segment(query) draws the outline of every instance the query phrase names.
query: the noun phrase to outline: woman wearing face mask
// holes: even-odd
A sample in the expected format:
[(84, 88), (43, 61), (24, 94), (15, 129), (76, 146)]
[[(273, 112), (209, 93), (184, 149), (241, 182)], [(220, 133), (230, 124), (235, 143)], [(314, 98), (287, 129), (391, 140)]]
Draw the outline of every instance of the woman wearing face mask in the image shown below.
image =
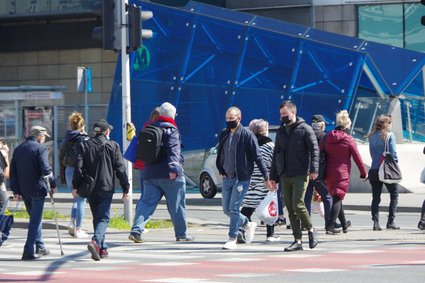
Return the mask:
[[(372, 158), (372, 163), (369, 172), (369, 181), (372, 187), (372, 192), (373, 196), (371, 208), (372, 219), (374, 223), (373, 228), (374, 231), (380, 231), (382, 230), (379, 224), (379, 206), (381, 199), (382, 188), (384, 183), (379, 180), (378, 173), (386, 142), (388, 139), (389, 151), (397, 162), (396, 143), (395, 135), (391, 131), (391, 122), (392, 124), (391, 116), (387, 115), (380, 115), (376, 120), (374, 126), (368, 136), (370, 154)], [(390, 194), (390, 200), (388, 221), (386, 227), (388, 229), (396, 230), (401, 228), (394, 224), (395, 214), (398, 203), (398, 184), (384, 184)]]
[(328, 227), (326, 233), (334, 235), (341, 232), (335, 228), (336, 218), (340, 220), (344, 233), (346, 233), (351, 225), (351, 222), (346, 220), (342, 202), (348, 190), (350, 181), (351, 161), (351, 157), (353, 158), (360, 172), (360, 178), (364, 179), (367, 177), (367, 173), (353, 137), (349, 134), (349, 130), (351, 123), (348, 112), (345, 109), (337, 114), (336, 119), (337, 127), (325, 136), (326, 143), (324, 146), (326, 157), (326, 169), (325, 182), (329, 192), (332, 197), (333, 201)]

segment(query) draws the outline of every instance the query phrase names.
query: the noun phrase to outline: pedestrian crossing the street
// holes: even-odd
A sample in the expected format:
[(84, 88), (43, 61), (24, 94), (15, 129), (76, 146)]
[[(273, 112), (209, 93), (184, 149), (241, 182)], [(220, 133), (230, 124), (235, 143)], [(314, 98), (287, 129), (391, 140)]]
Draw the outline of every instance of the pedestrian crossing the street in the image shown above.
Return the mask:
[[(258, 282), (292, 274), (299, 276), (307, 276), (306, 274), (321, 274), (336, 273), (340, 274), (354, 270), (376, 269), (391, 264), (399, 266), (408, 265), (414, 266), (425, 261), (425, 248), (415, 243), (401, 247), (388, 242), (387, 247), (380, 242), (362, 244), (357, 241), (340, 240), (334, 237), (322, 237), (322, 241), (316, 249), (310, 250), (306, 242), (304, 252), (284, 253), (283, 249), (290, 243), (290, 235), (282, 235), (289, 240), (268, 244), (259, 237), (250, 245), (239, 245), (237, 250), (227, 251), (222, 249), (223, 241), (218, 241), (217, 234), (209, 238), (203, 235), (193, 242), (175, 242), (171, 228), (152, 232), (145, 236), (146, 242), (139, 244), (127, 240), (128, 232), (115, 232), (107, 234), (107, 242), (109, 246), (109, 257), (100, 261), (93, 261), (87, 249), (88, 239), (75, 239), (60, 231), (65, 255), (61, 256), (55, 229), (44, 231), (45, 245), (52, 253), (36, 261), (21, 261), (22, 252), (26, 237), (12, 235), (5, 246), (0, 247), (0, 279), (36, 281), (47, 276), (51, 282), (67, 282), (66, 278), (75, 280), (79, 276), (90, 279), (92, 275), (102, 276), (104, 283), (118, 274), (123, 281), (134, 281), (136, 277), (138, 282), (202, 282), (206, 283), (219, 282), (247, 282), (254, 279)], [(142, 269), (143, 278), (139, 278)], [(193, 230), (195, 237), (197, 231)]]

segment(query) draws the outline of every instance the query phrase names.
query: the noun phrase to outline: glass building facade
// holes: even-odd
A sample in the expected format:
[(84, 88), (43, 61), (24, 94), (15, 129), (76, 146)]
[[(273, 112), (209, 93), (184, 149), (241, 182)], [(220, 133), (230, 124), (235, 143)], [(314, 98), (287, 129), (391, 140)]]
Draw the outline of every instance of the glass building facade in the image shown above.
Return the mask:
[(398, 47), (410, 49), (411, 50), (425, 52), (425, 26), (421, 25), (420, 19), (425, 13), (425, 6), (418, 3), (406, 3), (402, 4), (365, 5), (358, 6), (358, 37), (362, 39), (373, 41)]

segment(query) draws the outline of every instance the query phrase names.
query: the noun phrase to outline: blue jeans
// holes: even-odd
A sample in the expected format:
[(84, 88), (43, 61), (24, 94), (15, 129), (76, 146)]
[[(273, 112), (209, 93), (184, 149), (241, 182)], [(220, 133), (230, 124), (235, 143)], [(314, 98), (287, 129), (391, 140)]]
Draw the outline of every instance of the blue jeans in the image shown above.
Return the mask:
[(140, 175), (140, 186), (141, 194), (139, 199), (136, 205), (135, 215), (135, 219), (136, 219), (140, 216), (141, 212), (141, 206), (142, 200), (144, 189), (144, 172), (143, 170), (139, 170)]
[(325, 228), (328, 227), (329, 223), (331, 210), (333, 201), (326, 187), (323, 182), (323, 181), (310, 180), (306, 190), (304, 202), (309, 215), (311, 215), (311, 206), (313, 191), (313, 187), (314, 187), (321, 197), (324, 207), (325, 217), (324, 215), (325, 221)]
[(89, 202), (92, 213), (93, 219), (93, 224), (94, 234), (91, 240), (95, 240), (98, 245), (101, 249), (107, 249), (107, 246), (105, 242), (105, 237), (106, 231), (110, 221), (110, 209), (112, 201), (113, 193), (111, 192), (95, 192), (89, 197)]
[(30, 218), (28, 226), (27, 239), (24, 248), (24, 254), (29, 255), (33, 255), (35, 251), (34, 246), (37, 248), (42, 249), (44, 248), (44, 243), (42, 237), (42, 216), (44, 205), (45, 200), (45, 196), (39, 196), (35, 197), (25, 197), (24, 200), (25, 206)]
[(230, 217), (229, 238), (236, 238), (238, 233), (239, 227), (247, 225), (249, 221), (247, 217), (240, 213), (240, 207), (243, 200), (249, 188), (250, 180), (240, 181), (236, 178), (229, 178), (223, 177), (222, 194), (222, 205), (224, 214)]
[[(86, 202), (86, 199), (81, 197), (78, 194), (76, 198), (74, 198), (71, 210), (71, 220), (74, 222), (75, 219), (75, 227), (79, 229), (82, 225), (82, 221), (84, 216), (84, 210)], [(73, 167), (66, 167), (65, 171), (65, 175), (67, 186), (71, 192), (73, 190), (72, 181), (73, 177), (74, 169)]]
[(154, 212), (163, 195), (165, 197), (168, 211), (174, 226), (175, 234), (176, 238), (184, 238), (187, 234), (186, 209), (185, 197), (186, 185), (185, 177), (179, 176), (175, 180), (165, 179), (154, 179), (144, 180), (144, 192), (141, 199), (142, 199), (141, 203), (138, 203), (134, 223), (131, 230), (131, 233), (142, 233), (147, 222)]

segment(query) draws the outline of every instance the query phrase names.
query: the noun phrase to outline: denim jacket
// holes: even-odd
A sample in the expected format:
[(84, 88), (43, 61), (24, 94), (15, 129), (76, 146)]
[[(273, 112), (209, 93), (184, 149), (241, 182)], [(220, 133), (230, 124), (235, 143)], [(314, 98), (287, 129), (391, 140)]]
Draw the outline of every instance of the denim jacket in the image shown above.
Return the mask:
[[(381, 131), (379, 130), (369, 137), (369, 147), (370, 155), (372, 159), (371, 169), (379, 169), (380, 163), (384, 150), (385, 146), (385, 142), (381, 138)], [(388, 133), (389, 137), (389, 150), (390, 152), (393, 156), (396, 161), (398, 161), (398, 159), (396, 149), (396, 140), (394, 134), (391, 132)]]

